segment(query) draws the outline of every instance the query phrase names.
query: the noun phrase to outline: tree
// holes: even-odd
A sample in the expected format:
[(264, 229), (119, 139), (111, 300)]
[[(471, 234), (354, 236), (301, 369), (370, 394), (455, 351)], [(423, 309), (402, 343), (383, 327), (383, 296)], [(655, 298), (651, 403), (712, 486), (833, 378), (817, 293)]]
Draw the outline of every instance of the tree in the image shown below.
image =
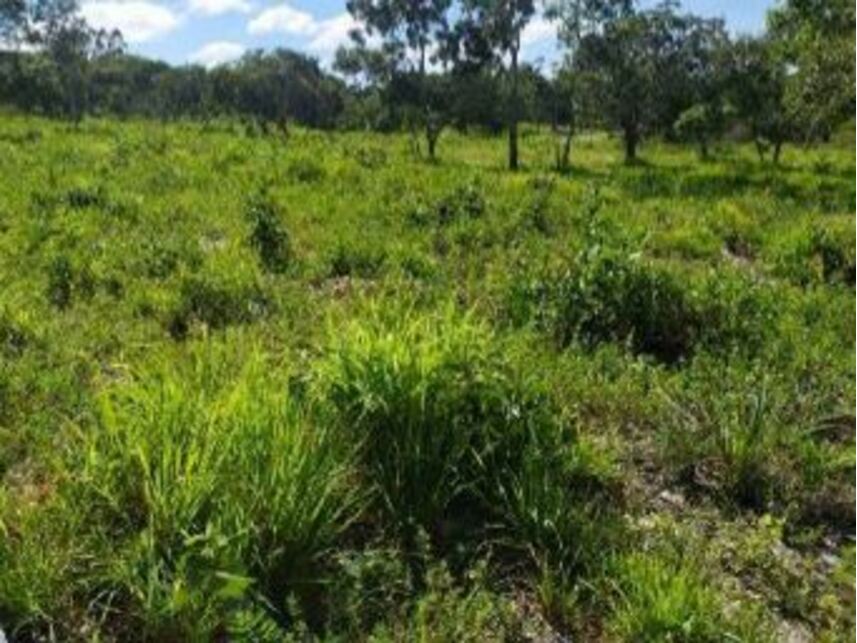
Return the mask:
[(784, 102), (793, 122), (799, 125), (805, 140), (828, 137), (835, 126), (854, 115), (855, 105), (855, 8), (853, 0), (787, 0), (768, 13), (768, 20), (771, 44), (775, 53), (787, 66), (790, 71), (785, 81)]
[(649, 10), (636, 12), (623, 3), (615, 5), (608, 18), (580, 38), (574, 61), (575, 67), (588, 88), (589, 98), (595, 101), (606, 125), (620, 128), (623, 134), (626, 162), (635, 162), (639, 143), (646, 134), (655, 131), (668, 132), (682, 111), (691, 106), (695, 91), (702, 96), (703, 79), (708, 79), (709, 67), (703, 54), (707, 51), (709, 34), (719, 33), (714, 22), (703, 20), (689, 14), (678, 14), (676, 2), (667, 1)]
[[(14, 47), (25, 45), (35, 48), (53, 64), (58, 77), (63, 104), (61, 112), (76, 121), (80, 120), (88, 108), (89, 73), (94, 59), (120, 52), (123, 46), (121, 34), (117, 31), (98, 30), (91, 28), (79, 14), (77, 0), (0, 0), (0, 36)], [(20, 66), (15, 72), (19, 74), (23, 71)]]
[(768, 149), (773, 147), (773, 161), (778, 163), (783, 144), (795, 134), (795, 123), (786, 105), (786, 86), (788, 71), (784, 62), (775, 52), (769, 38), (740, 38), (731, 49), (729, 80), (729, 95), (739, 114), (749, 125), (760, 159), (764, 159)]
[(689, 16), (685, 18), (686, 26), (682, 58), (682, 77), (680, 81), (684, 87), (679, 103), (681, 111), (675, 121), (674, 129), (680, 137), (691, 139), (698, 144), (701, 158), (707, 159), (710, 142), (721, 135), (731, 109), (727, 100), (728, 62), (730, 42), (722, 21)]
[(549, 0), (546, 4), (546, 16), (558, 23), (558, 35), (566, 50), (565, 60), (553, 83), (553, 111), (552, 126), (557, 140), (555, 165), (558, 171), (565, 172), (569, 167), (572, 140), (580, 124), (584, 103), (582, 99), (583, 82), (576, 66), (577, 56), (582, 39), (600, 31), (607, 22), (630, 14), (632, 10), (632, 0)]
[(518, 135), (518, 125), (520, 118), (519, 62), (521, 47), (521, 37), (524, 29), (535, 14), (535, 0), (463, 0), (464, 14), (458, 28), (459, 51), (468, 59), (487, 63), (491, 62), (502, 65), (508, 59), (507, 71), (510, 87), (507, 111), (509, 142), (508, 162), (510, 170), (517, 170), (519, 166)]
[[(366, 34), (370, 36), (377, 34), (382, 38), (386, 60), (396, 63), (389, 66), (395, 75), (402, 102), (416, 106), (418, 114), (417, 120), (422, 126), (427, 143), (429, 158), (435, 159), (437, 142), (447, 120), (439, 108), (444, 102), (437, 100), (438, 79), (430, 80), (428, 66), (433, 47), (435, 56), (446, 49), (441, 42), (449, 35), (449, 14), (453, 0), (348, 0), (346, 5), (350, 14), (365, 25)], [(377, 58), (373, 60), (369, 53), (358, 53), (352, 58), (353, 62), (378, 62)], [(367, 49), (367, 40), (361, 35), (357, 35), (354, 40), (358, 49)], [(340, 56), (341, 65), (347, 64), (346, 53)]]
[(27, 21), (27, 4), (25, 0), (0, 0), (0, 47), (9, 48), (16, 46), (25, 36)]
[(645, 129), (655, 110), (655, 59), (651, 44), (650, 24), (644, 15), (634, 15), (606, 23), (602, 32), (587, 35), (581, 41), (575, 64), (588, 88), (588, 98), (602, 106), (602, 116), (608, 125), (619, 127), (623, 132), (626, 163), (633, 163), (636, 159), (637, 148)]

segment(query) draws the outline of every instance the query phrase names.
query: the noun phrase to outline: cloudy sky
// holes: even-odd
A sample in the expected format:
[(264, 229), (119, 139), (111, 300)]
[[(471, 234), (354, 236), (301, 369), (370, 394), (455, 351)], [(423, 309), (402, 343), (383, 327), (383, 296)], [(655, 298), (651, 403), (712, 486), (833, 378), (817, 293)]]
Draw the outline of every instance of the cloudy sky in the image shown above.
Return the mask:
[[(178, 64), (191, 62), (211, 66), (235, 59), (248, 49), (283, 46), (312, 54), (325, 62), (330, 60), (337, 46), (347, 41), (349, 32), (355, 25), (345, 10), (345, 0), (82, 0), (82, 13), (94, 27), (120, 28), (132, 52)], [(773, 0), (684, 0), (685, 7), (703, 15), (723, 17), (733, 32), (758, 32), (764, 24), (764, 15)], [(535, 19), (524, 34), (525, 57), (532, 61), (543, 61), (548, 64), (557, 58), (554, 28), (542, 19)]]

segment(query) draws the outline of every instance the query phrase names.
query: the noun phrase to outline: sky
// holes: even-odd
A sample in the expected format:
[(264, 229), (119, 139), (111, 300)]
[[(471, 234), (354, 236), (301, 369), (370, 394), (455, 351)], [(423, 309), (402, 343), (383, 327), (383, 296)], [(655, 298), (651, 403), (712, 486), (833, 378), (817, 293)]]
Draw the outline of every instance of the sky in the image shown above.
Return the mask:
[[(337, 47), (348, 41), (348, 34), (356, 25), (345, 9), (345, 0), (81, 0), (82, 13), (92, 26), (120, 29), (131, 52), (175, 64), (195, 63), (210, 67), (236, 59), (249, 49), (285, 47), (315, 56), (325, 65), (329, 64)], [(704, 16), (724, 18), (732, 33), (758, 33), (763, 29), (765, 13), (775, 0), (683, 0), (683, 8)], [(523, 58), (547, 68), (559, 57), (554, 26), (537, 16), (523, 34)]]

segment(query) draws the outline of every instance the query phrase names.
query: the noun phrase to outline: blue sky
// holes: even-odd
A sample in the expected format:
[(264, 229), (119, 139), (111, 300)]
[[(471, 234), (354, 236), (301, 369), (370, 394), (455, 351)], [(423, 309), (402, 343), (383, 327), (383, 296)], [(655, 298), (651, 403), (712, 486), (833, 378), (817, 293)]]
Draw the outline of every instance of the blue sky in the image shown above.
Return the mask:
[[(190, 62), (211, 66), (237, 58), (246, 50), (282, 46), (306, 52), (328, 63), (337, 46), (347, 40), (347, 34), (355, 25), (345, 10), (345, 0), (82, 0), (82, 12), (89, 22), (100, 27), (117, 27), (123, 32), (132, 52), (178, 64)], [(737, 33), (755, 33), (762, 30), (766, 12), (775, 0), (683, 0), (684, 8), (705, 16), (724, 17), (730, 30)], [(554, 28), (540, 17), (532, 23), (524, 34), (525, 58), (531, 61), (542, 61), (545, 67), (558, 58)]]

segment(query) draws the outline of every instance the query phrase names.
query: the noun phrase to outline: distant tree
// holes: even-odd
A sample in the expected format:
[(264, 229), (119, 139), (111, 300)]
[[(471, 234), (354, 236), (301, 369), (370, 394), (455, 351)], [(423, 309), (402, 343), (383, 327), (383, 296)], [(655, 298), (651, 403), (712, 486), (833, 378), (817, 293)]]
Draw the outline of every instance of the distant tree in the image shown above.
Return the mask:
[[(423, 130), (430, 160), (435, 158), (437, 143), (447, 120), (443, 107), (441, 79), (429, 77), (429, 59), (438, 57), (445, 49), (443, 42), (449, 35), (449, 14), (453, 0), (348, 0), (346, 7), (353, 17), (364, 25), (365, 33), (355, 36), (356, 52), (350, 58), (344, 53), (339, 55), (340, 69), (351, 63), (359, 63), (363, 70), (371, 70), (365, 63), (378, 64), (393, 75), (389, 80), (395, 82), (401, 103), (416, 106), (416, 120)], [(383, 59), (368, 53), (367, 36), (379, 35), (382, 40), (384, 55)]]
[(652, 26), (645, 15), (633, 15), (607, 23), (601, 32), (587, 35), (581, 41), (575, 62), (576, 68), (584, 78), (587, 86), (587, 98), (602, 106), (602, 116), (606, 125), (619, 127), (623, 132), (626, 162), (632, 162), (636, 160), (638, 146), (645, 130), (652, 119), (656, 106), (656, 60), (652, 45)]
[(584, 89), (582, 76), (577, 68), (578, 54), (583, 39), (602, 30), (608, 22), (630, 14), (632, 10), (632, 0), (547, 0), (546, 5), (546, 16), (557, 22), (559, 39), (565, 48), (565, 60), (553, 82), (553, 112), (552, 125), (556, 140), (555, 165), (558, 171), (565, 172), (569, 169), (572, 140), (581, 122), (585, 105), (583, 98)]
[(551, 118), (552, 131), (554, 135), (554, 166), (557, 171), (563, 173), (567, 172), (570, 167), (572, 142), (578, 128), (580, 119), (579, 93), (579, 85), (575, 71), (572, 66), (568, 64), (560, 68), (552, 84), (552, 98), (553, 108)]
[(515, 170), (519, 167), (518, 125), (521, 111), (520, 70), (521, 37), (525, 28), (536, 13), (535, 0), (462, 0), (463, 14), (457, 28), (458, 54), (469, 60), (502, 65), (507, 61), (506, 71), (509, 79), (509, 87), (507, 107), (507, 119), (509, 139), (508, 164), (510, 169)]
[(257, 51), (248, 52), (228, 69), (219, 70), (217, 74), (209, 74), (210, 94), (206, 99), (217, 110), (254, 119), (263, 131), (267, 131), (272, 124), (285, 136), (288, 132), (288, 123), (290, 119), (306, 125), (325, 128), (334, 126), (341, 109), (340, 84), (322, 70), (317, 60), (294, 51), (278, 49), (271, 52)]
[(27, 15), (27, 5), (26, 0), (0, 0), (0, 48), (8, 49), (13, 47), (26, 37)]
[(779, 161), (782, 148), (786, 141), (795, 136), (796, 123), (786, 104), (786, 89), (788, 70), (785, 62), (775, 51), (767, 37), (739, 39), (731, 49), (731, 54), (728, 92), (739, 116), (749, 125), (760, 159), (764, 159), (768, 150), (772, 148), (772, 158), (775, 163)]
[(450, 74), (450, 88), (448, 98), (451, 103), (451, 115), (455, 126), (462, 130), (471, 127), (483, 128), (493, 134), (501, 133), (504, 125), (503, 100), (503, 90), (501, 80), (492, 68), (454, 66)]
[(635, 11), (624, 7), (581, 38), (575, 56), (575, 68), (585, 81), (589, 100), (595, 101), (607, 125), (619, 128), (623, 134), (626, 162), (635, 162), (638, 147), (644, 135), (655, 131), (668, 132), (680, 113), (692, 105), (697, 94), (701, 98), (709, 96), (705, 87), (711, 66), (706, 59), (711, 34), (719, 33), (717, 23), (703, 20), (689, 14), (678, 14), (676, 2), (666, 1), (649, 10)]
[[(90, 27), (80, 15), (77, 0), (0, 0), (0, 36), (11, 48), (19, 48), (25, 45), (38, 51), (38, 55), (51, 63), (58, 82), (62, 105), (59, 112), (78, 122), (88, 109), (90, 80), (89, 75), (93, 60), (120, 52), (124, 46), (121, 35), (118, 31), (97, 30)], [(14, 70), (17, 75), (16, 86), (27, 85), (29, 91), (46, 85), (41, 79), (28, 77), (26, 73), (36, 71), (33, 65), (19, 66)], [(45, 68), (38, 73), (45, 73)]]
[(785, 0), (774, 8), (768, 15), (770, 43), (775, 53), (787, 65), (789, 72), (785, 80), (785, 93), (783, 99), (794, 123), (798, 124), (805, 140), (828, 137), (835, 126), (853, 116), (855, 109), (855, 7), (853, 0)]
[(677, 81), (683, 86), (677, 105), (680, 111), (674, 125), (675, 132), (682, 138), (692, 140), (698, 145), (701, 158), (708, 158), (710, 142), (719, 137), (724, 130), (731, 107), (728, 102), (727, 89), (728, 78), (730, 42), (722, 20), (686, 16), (681, 61), (681, 74)]
[(166, 120), (184, 117), (203, 119), (210, 115), (211, 105), (210, 93), (211, 89), (206, 70), (199, 66), (185, 66), (187, 67), (171, 68), (158, 75), (154, 82), (154, 97), (155, 111), (162, 120)]
[(90, 110), (96, 113), (110, 114), (125, 118), (134, 115), (157, 116), (157, 111), (153, 99), (157, 80), (170, 70), (166, 63), (131, 55), (115, 55), (97, 58), (94, 62), (89, 77), (89, 94)]

